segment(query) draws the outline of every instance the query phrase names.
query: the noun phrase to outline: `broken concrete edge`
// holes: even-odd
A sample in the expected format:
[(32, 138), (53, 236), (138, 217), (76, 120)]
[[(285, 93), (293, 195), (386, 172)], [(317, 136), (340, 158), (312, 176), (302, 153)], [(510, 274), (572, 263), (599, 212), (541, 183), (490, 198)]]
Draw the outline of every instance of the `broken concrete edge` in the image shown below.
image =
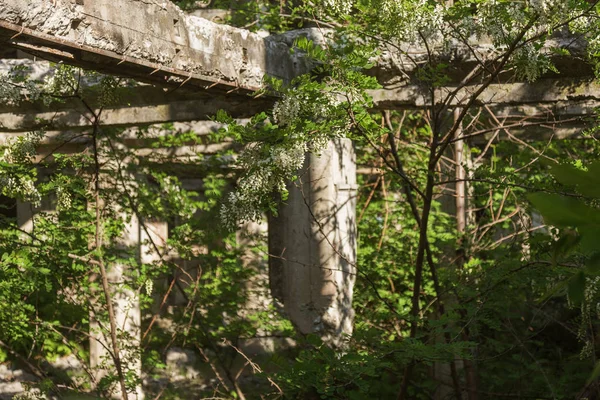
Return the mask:
[[(290, 54), (290, 48), (298, 37), (307, 36), (318, 44), (324, 44), (331, 30), (311, 28), (264, 37), (246, 30), (215, 23), (186, 13), (170, 2), (140, 2), (128, 0), (99, 1), (73, 0), (33, 0), (26, 2), (19, 0), (0, 0), (0, 35), (7, 44), (40, 56), (118, 75), (125, 75), (142, 81), (177, 87), (192, 87), (224, 93), (249, 93), (263, 88), (263, 77), (267, 75), (288, 81), (312, 68), (310, 61), (300, 53)], [(414, 84), (414, 72), (421, 64), (431, 61), (425, 50), (409, 43), (397, 43), (395, 51), (382, 51), (372, 72), (384, 84), (399, 79), (402, 84)], [(440, 50), (436, 56), (442, 60), (448, 59), (451, 73), (455, 75), (469, 70), (469, 66), (484, 56), (494, 52), (495, 47), (483, 38), (470, 38), (468, 45), (459, 42)], [(547, 41), (547, 48), (565, 48), (576, 55), (585, 53), (586, 42), (563, 33), (557, 33)], [(581, 70), (577, 75), (586, 76), (594, 75), (588, 63), (571, 57), (564, 72)], [(411, 53), (410, 61), (403, 54), (404, 50)]]
[(260, 90), (260, 86), (254, 86), (250, 85), (242, 86), (233, 81), (227, 81), (205, 75), (189, 73), (156, 63), (150, 62), (124, 55), (119, 55), (112, 52), (83, 45), (68, 44), (70, 49), (77, 49), (95, 56), (93, 60), (82, 57), (78, 59), (74, 53), (54, 49), (54, 47), (62, 47), (66, 46), (66, 41), (55, 37), (0, 20), (0, 28), (15, 33), (16, 35), (25, 34), (39, 40), (35, 45), (13, 40), (8, 44), (31, 54), (51, 61), (62, 62), (100, 71), (115, 75), (124, 75), (123, 70), (130, 66), (130, 71), (126, 75), (143, 82), (156, 83), (164, 85), (174, 84), (179, 86), (188, 85), (207, 90), (216, 87), (223, 90), (241, 90), (247, 92), (252, 92)]
[(19, 0), (0, 0), (0, 38), (8, 45), (51, 60), (64, 62), (118, 75), (126, 75), (143, 81), (178, 86), (189, 86), (216, 91), (252, 92), (262, 88), (265, 75), (288, 81), (312, 68), (312, 64), (300, 53), (291, 54), (289, 45), (273, 37), (264, 37), (246, 30), (219, 24), (185, 13), (171, 2), (154, 3), (119, 0), (97, 2), (57, 0), (53, 2), (42, 0), (23, 1)]
[[(423, 46), (417, 46), (411, 43), (393, 42), (381, 44), (379, 55), (373, 60), (375, 67), (366, 73), (375, 76), (382, 85), (386, 86), (415, 84), (415, 72), (424, 65), (439, 62), (447, 65), (446, 72), (453, 82), (459, 82), (484, 60), (488, 60), (499, 53), (502, 49), (493, 44), (491, 38), (472, 36), (465, 41), (450, 38), (449, 43), (429, 43), (429, 50)], [(542, 78), (592, 78), (595, 76), (593, 64), (587, 60), (588, 54), (588, 42), (581, 36), (564, 31), (554, 31), (546, 40), (539, 52), (548, 55), (556, 70), (542, 74)], [(501, 73), (497, 81), (504, 83), (512, 82), (515, 78), (514, 73)], [(569, 56), (561, 55), (559, 50), (568, 51)]]

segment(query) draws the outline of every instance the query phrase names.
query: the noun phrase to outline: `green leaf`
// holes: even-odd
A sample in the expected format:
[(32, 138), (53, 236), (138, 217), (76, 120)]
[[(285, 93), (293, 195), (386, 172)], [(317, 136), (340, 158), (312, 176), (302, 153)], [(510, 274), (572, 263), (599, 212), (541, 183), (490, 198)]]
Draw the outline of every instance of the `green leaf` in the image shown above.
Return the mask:
[(559, 239), (554, 245), (553, 260), (555, 264), (558, 260), (558, 259), (571, 253), (577, 246), (580, 240), (580, 236), (575, 231), (571, 230), (565, 230)]
[(586, 263), (586, 272), (588, 272), (591, 274), (596, 274), (600, 273), (600, 252), (596, 252), (590, 257)]
[(589, 385), (593, 382), (600, 377), (600, 361), (598, 362), (597, 362), (592, 373), (585, 384)]
[(559, 227), (574, 227), (594, 225), (600, 225), (600, 210), (591, 207), (580, 200), (575, 198), (554, 194), (537, 192), (527, 196), (531, 202), (541, 213), (546, 223)]
[(600, 226), (592, 225), (582, 226), (578, 228), (579, 234), (581, 239), (580, 241), (581, 251), (585, 254), (593, 253), (600, 250), (600, 242), (598, 239), (600, 236)]
[(44, 267), (40, 267), (38, 270), (41, 274), (46, 275), (47, 275), (52, 271), (48, 268)]
[(600, 163), (594, 163), (589, 166), (587, 172), (572, 165), (566, 164), (556, 165), (552, 167), (551, 172), (556, 179), (562, 184), (570, 186), (575, 186), (578, 192), (585, 196), (600, 198), (600, 171)]
[(585, 275), (583, 271), (579, 271), (576, 275), (572, 277), (570, 281), (569, 280), (568, 291), (569, 297), (574, 304), (578, 305), (582, 303), (584, 299), (585, 279)]

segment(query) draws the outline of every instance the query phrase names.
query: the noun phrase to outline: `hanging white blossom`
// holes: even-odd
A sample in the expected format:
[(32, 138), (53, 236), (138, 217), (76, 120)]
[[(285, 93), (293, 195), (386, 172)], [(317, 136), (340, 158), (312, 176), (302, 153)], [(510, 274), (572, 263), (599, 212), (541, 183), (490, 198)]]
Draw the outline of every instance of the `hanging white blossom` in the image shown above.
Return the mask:
[(12, 164), (27, 162), (31, 161), (31, 159), (36, 153), (36, 148), (46, 134), (42, 131), (27, 132), (24, 136), (8, 139), (8, 141), (3, 153), (0, 157), (0, 161)]
[(300, 112), (301, 106), (300, 100), (297, 96), (293, 95), (289, 95), (283, 97), (280, 101), (276, 102), (273, 109), (273, 115), (275, 122), (283, 126), (290, 124), (294, 120), (298, 117)]
[(288, 148), (281, 146), (274, 147), (271, 151), (271, 158), (275, 167), (285, 172), (291, 173), (301, 169), (304, 163), (305, 155), (308, 150), (308, 145), (304, 142), (297, 142)]
[(336, 15), (343, 15), (348, 14), (352, 11), (353, 4), (352, 0), (324, 0), (322, 5), (323, 9), (327, 14)]
[(59, 186), (56, 190), (57, 201), (57, 205), (56, 207), (58, 211), (62, 211), (70, 209), (72, 205), (72, 197), (68, 190), (62, 186)]
[(20, 199), (26, 202), (32, 203), (35, 207), (39, 207), (41, 203), (41, 195), (35, 186), (33, 179), (28, 176), (15, 177), (0, 170), (0, 192), (6, 196)]

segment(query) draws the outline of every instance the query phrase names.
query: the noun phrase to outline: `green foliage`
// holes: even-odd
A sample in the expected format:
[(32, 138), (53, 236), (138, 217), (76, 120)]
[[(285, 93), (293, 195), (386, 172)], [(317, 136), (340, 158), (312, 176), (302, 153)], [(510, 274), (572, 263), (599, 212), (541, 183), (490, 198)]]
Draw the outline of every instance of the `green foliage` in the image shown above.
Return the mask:
[(600, 210), (595, 205), (600, 196), (599, 190), (598, 192), (600, 163), (594, 162), (586, 168), (578, 167), (570, 164), (554, 165), (550, 172), (558, 182), (573, 189), (582, 196), (576, 197), (550, 193), (536, 193), (529, 195), (529, 199), (540, 212), (546, 222), (560, 228), (574, 228), (574, 230), (565, 229), (554, 245), (554, 261), (558, 262), (578, 249), (584, 258), (582, 262), (587, 267), (578, 271), (572, 276), (569, 282), (569, 297), (576, 304), (581, 304), (584, 300), (584, 292), (586, 284), (586, 275), (593, 277), (598, 274), (598, 261), (600, 257), (600, 249), (597, 242), (597, 234), (600, 230)]
[[(375, 112), (368, 90), (381, 87), (369, 70), (382, 59), (395, 76), (387, 84), (419, 83), (430, 94), (456, 79), (454, 43), (470, 46), (469, 38), (489, 37), (491, 44), (486, 54), (473, 54), (483, 63), (467, 83), (474, 85), (506, 78), (533, 81), (554, 68), (553, 55), (569, 56), (569, 49), (546, 46), (553, 33), (565, 29), (589, 39), (589, 64), (598, 71), (598, 10), (582, 0), (498, 1), (486, 0), (447, 2), (396, 0), (329, 0), (313, 2), (214, 2), (211, 6), (231, 9), (224, 22), (272, 33), (310, 24), (331, 29), (322, 47), (303, 37), (296, 38), (293, 51), (315, 62), (313, 72), (286, 83), (268, 76), (260, 94), (277, 97), (275, 105), (242, 124), (220, 111), (214, 120), (226, 125), (207, 137), (166, 124), (159, 138), (142, 126), (135, 134), (96, 126), (93, 132), (80, 135), (91, 145), (81, 154), (55, 154), (40, 161), (34, 157), (44, 132), (21, 136), (1, 149), (0, 174), (3, 210), (0, 226), (0, 338), (15, 354), (51, 359), (70, 353), (86, 359), (86, 334), (90, 329), (90, 307), (103, 324), (100, 330), (107, 337), (107, 307), (98, 278), (99, 262), (128, 269), (118, 289), (139, 293), (147, 333), (139, 346), (121, 331), (124, 355), (142, 354), (145, 371), (158, 378), (166, 372), (165, 352), (172, 346), (198, 350), (212, 369), (226, 371), (239, 357), (236, 341), (256, 336), (294, 336), (293, 324), (281, 317), (277, 306), (249, 311), (244, 309), (255, 270), (242, 261), (247, 251), (264, 256), (264, 238), (257, 238), (251, 249), (241, 247), (232, 231), (243, 221), (262, 219), (265, 211), (273, 212), (303, 165), (306, 152), (320, 153), (331, 139), (344, 136), (354, 139), (360, 166), (372, 172), (361, 175), (358, 196), (358, 274), (354, 297), (355, 333), (337, 350), (312, 337), (302, 340), (289, 358), (277, 354), (260, 377), (259, 391), (277, 381), (286, 397), (335, 399), (396, 398), (401, 386), (411, 399), (427, 398), (446, 390), (435, 369), (459, 365), (456, 378), (459, 393), (475, 388), (485, 397), (573, 398), (600, 375), (600, 368), (592, 369), (598, 325), (600, 251), (596, 240), (600, 229), (597, 149), (593, 134), (578, 142), (555, 139), (545, 143), (514, 138), (498, 141), (481, 133), (498, 130), (496, 117), (474, 108), (466, 110), (464, 150), (475, 162), (461, 161), (469, 188), (465, 227), (459, 227), (456, 220), (454, 143), (449, 108), (470, 103), (456, 94), (431, 102), (426, 112)], [(97, 110), (128, 98), (134, 83), (86, 72), (82, 75), (98, 84), (80, 88), (81, 71), (61, 64), (42, 82), (30, 81), (26, 69), (19, 66), (0, 78), (0, 95), (8, 107), (24, 103), (78, 101)], [(144, 240), (145, 257), (121, 239), (135, 219), (145, 231), (155, 220), (169, 223), (167, 243)], [(168, 154), (177, 147), (220, 142), (232, 138), (236, 145), (214, 156), (192, 155), (188, 161), (175, 160)], [(20, 226), (12, 211), (17, 200), (32, 205), (33, 227)], [(240, 397), (230, 377), (212, 386), (206, 396)], [(184, 189), (184, 179), (189, 172), (202, 175), (203, 185), (194, 191)], [(535, 226), (527, 198), (551, 226)], [(131, 390), (140, 380), (126, 364), (125, 381)], [(99, 386), (107, 388), (120, 378), (113, 369)], [(190, 396), (169, 385), (164, 398)], [(134, 141), (152, 153), (144, 158), (130, 145)], [(404, 76), (403, 63), (410, 63), (414, 76)], [(199, 4), (185, 0), (178, 3), (189, 10)], [(0, 352), (0, 362), (11, 357), (12, 352)], [(542, 160), (557, 161), (550, 169)], [(230, 168), (234, 153), (238, 169)], [(467, 368), (475, 369), (475, 384)]]
[[(110, 271), (118, 266), (127, 270), (120, 281), (111, 283), (111, 290), (138, 293), (143, 318), (141, 332), (147, 332), (141, 345), (137, 345), (126, 331), (118, 329), (124, 380), (130, 391), (141, 379), (127, 361), (144, 354), (144, 369), (158, 376), (165, 375), (165, 352), (172, 346), (210, 348), (221, 363), (232, 361), (236, 353), (216, 346), (223, 338), (235, 344), (240, 337), (252, 337), (255, 333), (292, 335), (292, 326), (273, 310), (260, 310), (250, 315), (242, 311), (248, 295), (245, 285), (257, 272), (242, 261), (242, 255), (265, 253), (259, 237), (255, 246), (240, 245), (233, 234), (220, 229), (219, 212), (229, 181), (222, 167), (230, 150), (190, 164), (176, 160), (166, 152), (150, 161), (130, 145), (132, 135), (138, 146), (162, 150), (220, 141), (218, 134), (206, 139), (193, 131), (177, 132), (172, 124), (163, 126), (160, 137), (146, 127), (124, 134), (123, 129), (94, 128), (93, 133), (79, 135), (90, 147), (89, 151), (71, 154), (53, 153), (38, 157), (38, 146), (45, 137), (43, 130), (19, 137), (0, 148), (1, 215), (0, 224), (0, 339), (2, 346), (0, 362), (26, 357), (39, 369), (65, 355), (75, 355), (83, 364), (89, 361), (89, 332), (110, 339), (108, 312), (101, 282), (100, 261)], [(94, 110), (129, 95), (125, 89), (136, 90), (126, 81), (85, 72), (86, 79), (98, 83), (80, 88), (76, 83), (83, 74), (79, 70), (61, 65), (45, 82), (28, 81), (26, 70), (18, 70), (7, 78), (6, 86), (28, 84), (25, 89), (7, 92), (18, 102), (73, 99)], [(110, 354), (100, 366), (109, 372), (98, 384), (96, 391), (104, 396), (120, 380)], [(204, 183), (198, 191), (185, 190), (181, 178), (187, 176), (176, 168), (192, 168), (202, 173)], [(163, 221), (169, 225), (168, 240), (163, 243), (151, 234), (154, 221)], [(125, 244), (124, 236), (138, 233), (129, 224), (140, 222), (142, 254), (136, 244)], [(165, 314), (164, 299), (185, 298), (185, 304), (175, 302)], [(101, 324), (91, 332), (90, 310)], [(22, 217), (27, 208), (31, 211), (31, 223), (23, 225)], [(56, 387), (44, 387), (45, 381), (39, 385), (43, 393), (56, 391)], [(16, 218), (17, 201), (21, 202), (20, 219)], [(89, 111), (91, 121), (102, 113)], [(228, 388), (216, 387), (218, 391), (228, 392)], [(158, 316), (163, 322), (159, 325), (155, 320)], [(169, 285), (176, 278), (178, 285)]]

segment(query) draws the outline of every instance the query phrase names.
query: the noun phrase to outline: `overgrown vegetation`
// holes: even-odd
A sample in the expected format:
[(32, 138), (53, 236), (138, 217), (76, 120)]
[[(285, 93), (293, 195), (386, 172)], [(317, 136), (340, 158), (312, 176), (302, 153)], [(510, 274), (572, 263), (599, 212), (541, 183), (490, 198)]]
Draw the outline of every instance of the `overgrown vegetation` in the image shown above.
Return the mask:
[[(104, 394), (119, 385), (124, 398), (142, 379), (134, 361), (140, 352), (145, 377), (164, 377), (166, 353), (172, 347), (190, 348), (214, 372), (214, 381), (192, 393), (199, 398), (445, 399), (546, 398), (595, 398), (600, 396), (597, 342), (600, 294), (598, 290), (598, 142), (594, 128), (560, 140), (555, 132), (573, 119), (542, 111), (533, 115), (504, 113), (481, 99), (498, 82), (531, 81), (560, 72), (553, 63), (558, 57), (581, 57), (597, 72), (598, 4), (592, 1), (479, 1), (329, 0), (320, 3), (244, 2), (234, 8), (229, 23), (276, 32), (307, 25), (326, 29), (327, 45), (321, 48), (305, 38), (297, 39), (294, 48), (316, 61), (316, 70), (287, 84), (268, 79), (266, 92), (280, 97), (275, 107), (240, 125), (222, 112), (214, 118), (227, 126), (207, 137), (165, 126), (166, 136), (158, 138), (146, 128), (126, 132), (102, 127), (102, 109), (118, 99), (119, 90), (135, 90), (134, 83), (103, 77), (99, 96), (81, 83), (81, 71), (62, 65), (44, 82), (31, 82), (22, 68), (3, 78), (0, 93), (6, 103), (43, 100), (78, 102), (86, 107), (93, 130), (60, 140), (84, 142), (82, 151), (67, 155), (54, 148), (40, 157), (46, 135), (41, 131), (11, 140), (4, 146), (0, 166), (3, 215), (0, 225), (0, 359), (23, 363), (47, 378), (43, 361), (72, 353), (88, 364), (90, 335), (98, 335), (107, 346), (105, 363), (94, 367), (109, 370), (99, 383), (92, 369), (87, 378), (66, 381), (71, 388)], [(285, 186), (303, 166), (306, 152), (320, 152), (329, 140), (344, 136), (354, 140), (360, 169), (357, 214), (359, 245), (354, 334), (341, 349), (330, 348), (316, 337), (299, 338), (276, 305), (248, 312), (249, 283), (258, 271), (243, 260), (248, 251), (231, 232), (243, 222), (258, 220), (275, 209)], [(370, 90), (381, 89), (383, 84), (417, 84), (425, 100), (421, 111), (386, 110), (374, 103)], [(120, 293), (137, 293), (142, 308), (141, 339), (121, 337), (109, 304)], [(228, 137), (240, 145), (209, 156), (195, 155), (187, 161), (138, 153), (140, 143), (155, 149), (219, 142)], [(239, 348), (239, 340), (259, 336), (293, 337), (298, 343), (293, 349), (253, 362)], [(189, 398), (192, 389), (166, 383), (149, 390), (159, 398)], [(383, 59), (395, 67), (393, 80), (378, 81), (374, 66)], [(458, 71), (452, 49), (464, 48), (472, 68)], [(14, 202), (32, 210), (33, 224), (17, 221)], [(245, 381), (231, 372), (239, 359), (256, 374)], [(194, 191), (184, 190), (183, 179), (193, 172), (204, 182)], [(266, 259), (263, 237), (248, 241), (259, 259)], [(152, 232), (158, 220), (169, 223), (168, 241)], [(43, 390), (61, 393), (57, 379), (51, 376)], [(573, 47), (583, 38), (587, 41), (586, 55)], [(555, 46), (554, 37), (572, 38), (568, 45)], [(108, 273), (118, 266), (125, 271), (117, 280)], [(489, 47), (480, 52), (476, 41), (487, 41)], [(129, 239), (139, 223), (137, 243)], [(237, 170), (229, 157), (238, 152)]]

